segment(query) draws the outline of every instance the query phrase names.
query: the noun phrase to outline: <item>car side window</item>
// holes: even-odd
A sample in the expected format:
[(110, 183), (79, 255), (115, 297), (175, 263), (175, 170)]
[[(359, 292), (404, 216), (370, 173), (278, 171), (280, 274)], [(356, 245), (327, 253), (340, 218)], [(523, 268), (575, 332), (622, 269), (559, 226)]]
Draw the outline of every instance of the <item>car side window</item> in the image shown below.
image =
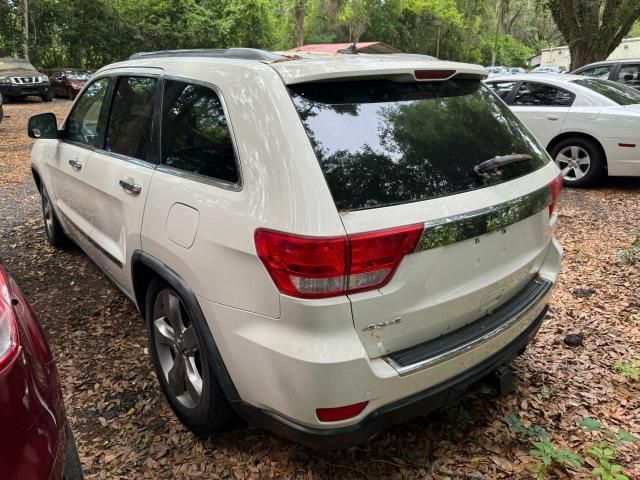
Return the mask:
[(618, 77), (618, 82), (635, 88), (640, 88), (640, 64), (622, 64)]
[(204, 86), (166, 79), (165, 83), (162, 122), (162, 163), (170, 167), (231, 183), (236, 183), (240, 180), (231, 136), (224, 110), (220, 99), (214, 90)]
[(104, 150), (142, 160), (148, 160), (152, 149), (152, 131), (154, 108), (154, 96), (158, 80), (151, 77), (124, 76), (119, 78), (115, 91), (108, 123)]
[(612, 67), (611, 65), (602, 65), (586, 69), (578, 73), (579, 75), (584, 76), (603, 79), (608, 79), (611, 71)]
[(76, 103), (66, 122), (65, 129), (65, 138), (71, 141), (95, 147), (99, 146), (98, 144), (100, 137), (103, 132), (103, 126), (100, 122), (100, 114), (112, 78), (101, 78), (89, 85)]
[(520, 106), (570, 106), (573, 102), (574, 98), (573, 94), (563, 89), (540, 83), (527, 82), (523, 82), (519, 88), (513, 100), (513, 105)]
[(515, 81), (511, 81), (507, 82), (492, 82), (488, 84), (493, 91), (498, 94), (499, 97), (504, 101), (505, 101), (516, 83)]

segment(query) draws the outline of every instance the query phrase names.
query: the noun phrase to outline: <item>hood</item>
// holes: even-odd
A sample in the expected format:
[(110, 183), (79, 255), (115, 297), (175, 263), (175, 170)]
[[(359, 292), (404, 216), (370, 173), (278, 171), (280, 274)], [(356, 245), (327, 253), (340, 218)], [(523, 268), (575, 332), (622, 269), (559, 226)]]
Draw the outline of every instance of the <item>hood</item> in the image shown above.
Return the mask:
[(19, 77), (43, 76), (47, 76), (35, 70), (25, 69), (13, 69), (1, 70), (0, 68), (0, 77), (14, 77), (18, 76)]

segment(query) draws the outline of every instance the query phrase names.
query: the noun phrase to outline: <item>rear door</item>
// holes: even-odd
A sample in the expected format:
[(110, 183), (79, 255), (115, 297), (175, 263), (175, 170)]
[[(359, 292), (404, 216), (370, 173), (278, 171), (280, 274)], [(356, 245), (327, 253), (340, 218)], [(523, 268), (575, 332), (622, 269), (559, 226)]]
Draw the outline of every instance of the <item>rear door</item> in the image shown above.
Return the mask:
[(66, 226), (88, 238), (91, 230), (91, 221), (87, 207), (87, 191), (83, 179), (89, 163), (90, 158), (103, 137), (106, 117), (106, 100), (112, 80), (110, 77), (103, 77), (92, 82), (75, 104), (65, 123), (63, 137), (58, 144), (55, 155), (49, 160), (49, 164), (56, 208)]
[(640, 89), (640, 62), (638, 63), (622, 63), (618, 72), (617, 80), (618, 82), (637, 89)]
[[(416, 250), (403, 258), (390, 282), (375, 290), (350, 294), (355, 329), (370, 356), (377, 357), (441, 336), (479, 318), (512, 298), (536, 275), (551, 240), (548, 207), (548, 185), (559, 173), (542, 148), (502, 102), (477, 80), (450, 80), (446, 82), (413, 84), (388, 81), (334, 82), (290, 86), (292, 98), (312, 144), (346, 231), (351, 236), (410, 225), (425, 225), (425, 233)], [(505, 166), (484, 179), (474, 171), (477, 165), (488, 159), (517, 153), (528, 160)]]
[(536, 82), (522, 82), (509, 102), (512, 110), (531, 131), (544, 147), (548, 146), (550, 142), (561, 130), (567, 115), (575, 98), (574, 94), (561, 88), (548, 84)]
[(149, 185), (155, 169), (158, 154), (156, 113), (160, 103), (160, 70), (140, 70), (117, 78), (109, 111), (103, 149), (97, 149), (85, 173), (84, 181), (87, 186), (87, 205), (91, 215), (92, 228), (91, 241), (99, 250), (100, 262), (116, 282), (127, 292), (132, 292), (129, 261), (134, 251), (140, 248), (140, 234), (145, 203)]

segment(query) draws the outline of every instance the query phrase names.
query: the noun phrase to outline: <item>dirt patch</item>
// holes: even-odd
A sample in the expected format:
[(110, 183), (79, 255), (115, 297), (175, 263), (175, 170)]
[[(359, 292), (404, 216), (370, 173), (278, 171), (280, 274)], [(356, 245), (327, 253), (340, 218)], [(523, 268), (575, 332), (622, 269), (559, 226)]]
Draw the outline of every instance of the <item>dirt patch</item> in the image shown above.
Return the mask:
[[(564, 190), (556, 233), (566, 251), (561, 276), (554, 293), (548, 318), (526, 353), (515, 361), (516, 392), (498, 400), (477, 390), (451, 409), (383, 432), (363, 446), (344, 452), (317, 453), (261, 431), (245, 428), (207, 439), (197, 439), (180, 425), (162, 397), (148, 357), (144, 325), (134, 307), (82, 253), (74, 249), (59, 252), (46, 245), (40, 214), (39, 197), (29, 177), (29, 141), (24, 134), (27, 115), (55, 107), (61, 114), (70, 103), (6, 105), (7, 120), (0, 125), (0, 171), (4, 172), (0, 192), (0, 256), (7, 269), (16, 277), (48, 333), (59, 366), (69, 418), (76, 436), (87, 479), (172, 478), (404, 479), (449, 478), (444, 472), (475, 474), (456, 478), (531, 479), (529, 445), (512, 434), (502, 420), (511, 411), (528, 425), (540, 425), (550, 432), (553, 441), (584, 456), (596, 437), (575, 424), (584, 417), (595, 418), (612, 431), (621, 428), (640, 437), (640, 385), (616, 372), (614, 365), (640, 353), (640, 266), (622, 262), (617, 253), (632, 244), (634, 227), (640, 227), (640, 180), (614, 180), (595, 190)], [(629, 478), (640, 478), (640, 452), (633, 446), (621, 448), (617, 456)], [(557, 477), (592, 478), (585, 467), (578, 472), (556, 473)], [(582, 334), (581, 343), (571, 347), (563, 342), (569, 334)]]

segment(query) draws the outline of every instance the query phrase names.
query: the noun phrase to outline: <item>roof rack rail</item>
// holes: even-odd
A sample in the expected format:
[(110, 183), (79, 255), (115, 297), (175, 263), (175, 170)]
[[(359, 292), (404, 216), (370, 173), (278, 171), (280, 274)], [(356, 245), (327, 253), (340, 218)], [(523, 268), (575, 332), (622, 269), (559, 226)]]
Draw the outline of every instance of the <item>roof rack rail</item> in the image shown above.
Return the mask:
[(129, 60), (157, 57), (210, 57), (265, 61), (272, 61), (281, 60), (285, 58), (284, 56), (264, 50), (251, 48), (230, 48), (226, 49), (195, 49), (167, 50), (148, 52), (141, 52), (130, 55)]

